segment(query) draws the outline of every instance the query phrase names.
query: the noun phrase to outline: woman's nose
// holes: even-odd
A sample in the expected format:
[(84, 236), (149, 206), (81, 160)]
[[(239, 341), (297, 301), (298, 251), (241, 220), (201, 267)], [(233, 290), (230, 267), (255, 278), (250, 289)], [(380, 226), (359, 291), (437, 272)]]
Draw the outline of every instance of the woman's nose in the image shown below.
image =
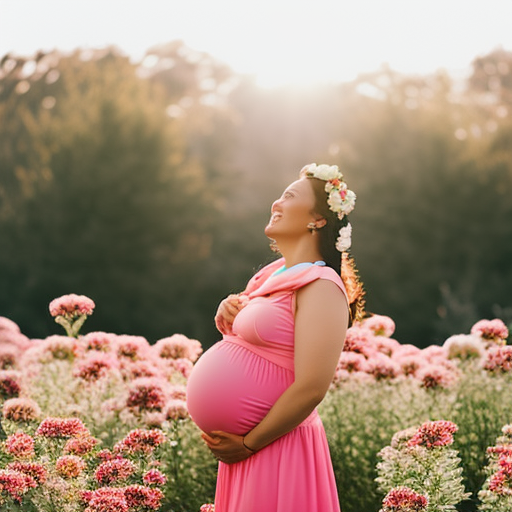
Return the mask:
[(272, 205), (271, 210), (272, 213), (276, 211), (276, 209), (280, 207), (281, 203), (281, 199), (278, 199), (274, 201)]

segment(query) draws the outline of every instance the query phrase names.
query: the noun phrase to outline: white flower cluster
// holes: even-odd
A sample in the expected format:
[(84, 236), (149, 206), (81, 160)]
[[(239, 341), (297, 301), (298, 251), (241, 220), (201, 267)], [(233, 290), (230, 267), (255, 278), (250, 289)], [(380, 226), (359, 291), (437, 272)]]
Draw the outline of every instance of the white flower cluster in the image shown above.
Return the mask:
[[(348, 189), (347, 185), (343, 180), (343, 175), (336, 164), (331, 166), (325, 164), (317, 165), (313, 163), (306, 166), (302, 169), (301, 174), (326, 181), (325, 190), (328, 195), (327, 202), (331, 211), (335, 212), (340, 220), (350, 213), (355, 208), (356, 195), (353, 191)], [(350, 224), (340, 229), (338, 238), (336, 244), (336, 248), (341, 252), (348, 250), (351, 245), (351, 235), (352, 229)]]

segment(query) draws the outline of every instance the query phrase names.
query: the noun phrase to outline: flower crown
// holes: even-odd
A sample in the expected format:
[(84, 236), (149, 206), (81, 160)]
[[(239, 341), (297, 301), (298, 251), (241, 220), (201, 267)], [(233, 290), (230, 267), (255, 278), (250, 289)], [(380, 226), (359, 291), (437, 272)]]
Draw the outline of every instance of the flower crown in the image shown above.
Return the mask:
[[(319, 165), (313, 163), (305, 166), (300, 173), (308, 177), (312, 177), (326, 181), (325, 190), (328, 195), (327, 202), (331, 211), (335, 212), (340, 220), (349, 214), (355, 208), (356, 194), (351, 190), (349, 190), (337, 165), (330, 166), (325, 164)], [(351, 245), (351, 234), (352, 230), (350, 222), (339, 230), (339, 236), (336, 243), (336, 247), (339, 252), (347, 251)]]

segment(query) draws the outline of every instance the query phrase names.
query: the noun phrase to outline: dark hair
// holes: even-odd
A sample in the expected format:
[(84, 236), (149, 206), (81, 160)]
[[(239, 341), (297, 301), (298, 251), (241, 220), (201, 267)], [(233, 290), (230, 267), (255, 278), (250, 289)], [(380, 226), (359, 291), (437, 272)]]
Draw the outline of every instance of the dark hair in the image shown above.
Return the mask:
[(325, 188), (325, 181), (317, 178), (308, 178), (312, 186), (315, 197), (315, 201), (314, 212), (320, 215), (326, 220), (326, 224), (317, 231), (317, 235), (319, 239), (319, 250), (323, 260), (327, 266), (332, 267), (341, 277), (341, 254), (336, 248), (336, 242), (339, 235), (339, 230), (348, 224), (346, 215), (341, 221), (338, 217), (337, 214), (330, 209), (327, 201), (328, 197)]
[(365, 314), (364, 309), (365, 301), (364, 297), (365, 293), (362, 283), (359, 278), (357, 270), (353, 258), (346, 253), (341, 253), (336, 249), (336, 244), (340, 229), (348, 224), (347, 216), (340, 220), (335, 212), (330, 209), (327, 201), (328, 197), (325, 188), (325, 181), (314, 177), (308, 177), (312, 186), (315, 198), (315, 203), (313, 211), (326, 220), (326, 224), (317, 231), (317, 235), (319, 240), (319, 250), (323, 260), (327, 266), (331, 267), (339, 274), (343, 281), (348, 295), (350, 316), (349, 327), (356, 320), (361, 320)]

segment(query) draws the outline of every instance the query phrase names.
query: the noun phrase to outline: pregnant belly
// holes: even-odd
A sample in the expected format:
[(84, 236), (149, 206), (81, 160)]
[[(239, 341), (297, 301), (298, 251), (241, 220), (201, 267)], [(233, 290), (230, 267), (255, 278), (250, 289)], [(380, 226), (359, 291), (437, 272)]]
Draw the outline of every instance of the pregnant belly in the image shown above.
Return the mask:
[(220, 430), (240, 435), (245, 434), (262, 420), (279, 397), (293, 382), (293, 373), (269, 361), (245, 348), (230, 342), (221, 341), (205, 352), (194, 366), (187, 385), (187, 405), (191, 417), (201, 430), (205, 432)]

